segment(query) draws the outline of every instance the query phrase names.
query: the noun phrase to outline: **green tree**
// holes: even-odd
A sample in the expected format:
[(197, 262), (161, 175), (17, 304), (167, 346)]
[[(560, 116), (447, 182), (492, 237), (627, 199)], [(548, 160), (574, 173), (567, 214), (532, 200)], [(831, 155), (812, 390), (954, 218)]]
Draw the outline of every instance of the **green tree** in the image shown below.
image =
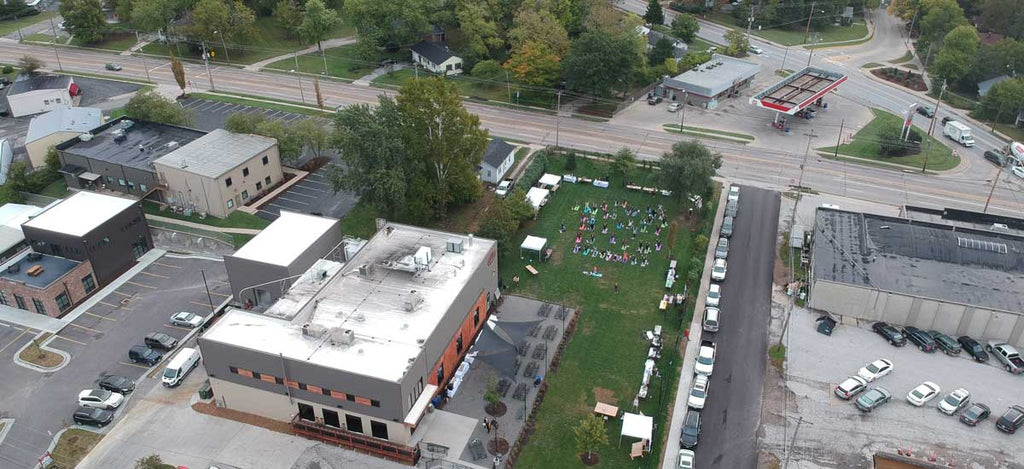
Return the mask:
[(519, 224), (515, 217), (504, 200), (498, 200), (492, 204), (491, 209), (484, 221), (481, 224), (476, 234), (481, 237), (486, 238), (497, 240), (499, 251), (503, 253), (509, 253), (513, 247), (513, 240)]
[(378, 46), (398, 46), (414, 44), (426, 32), (431, 28), (431, 18), (437, 11), (439, 2), (432, 0), (345, 0), (344, 9), (361, 36), (370, 37)]
[(286, 124), (278, 120), (266, 119), (256, 124), (255, 128), (251, 133), (273, 138), (277, 140), (279, 153), (282, 163), (288, 163), (292, 164), (296, 162), (301, 158), (303, 146), (303, 142), (301, 141), (292, 124)]
[(660, 173), (661, 184), (668, 188), (680, 201), (684, 201), (690, 194), (705, 197), (710, 194), (712, 186), (712, 179), (722, 164), (722, 158), (720, 154), (713, 152), (701, 143), (694, 140), (674, 143), (670, 151), (663, 153), (660, 164)]
[(169, 48), (170, 65), (173, 77), (174, 77), (179, 87), (182, 91), (182, 96), (185, 96), (187, 81), (185, 71), (182, 62), (178, 57), (174, 56), (173, 51)]
[(662, 25), (664, 22), (664, 13), (659, 1), (657, 0), (649, 0), (647, 8), (643, 18), (646, 23), (653, 25)]
[(316, 43), (322, 54), (323, 52), (321, 41), (327, 38), (331, 30), (339, 21), (338, 14), (334, 11), (329, 9), (324, 5), (323, 0), (308, 0), (305, 6), (305, 10), (302, 21), (298, 31), (303, 42), (311, 44)]
[(137, 93), (129, 100), (124, 109), (127, 116), (133, 119), (148, 121), (171, 125), (188, 126), (192, 121), (192, 114), (176, 102), (166, 98), (151, 90), (145, 90)]
[(258, 32), (255, 25), (256, 15), (254, 11), (243, 3), (242, 0), (234, 0), (229, 6), (229, 13), (227, 30), (225, 36), (233, 42), (240, 43), (247, 43), (257, 36)]
[(503, 204), (507, 206), (514, 219), (519, 223), (521, 223), (533, 217), (535, 212), (533, 207), (526, 197), (526, 192), (520, 187), (516, 187), (506, 198), (501, 199)]
[(24, 55), (18, 59), (18, 66), (23, 74), (30, 75), (36, 75), (39, 69), (45, 66), (45, 64), (41, 60), (34, 56)]
[(746, 55), (749, 48), (749, 41), (743, 30), (733, 29), (725, 34), (725, 39), (728, 43), (724, 51), (726, 55), (737, 57), (741, 57)]
[(974, 27), (969, 25), (963, 25), (955, 28), (944, 37), (943, 45), (936, 56), (933, 65), (933, 72), (936, 77), (946, 80), (951, 83), (967, 75), (973, 66), (974, 60), (977, 57), (980, 45), (980, 40)]
[(551, 12), (545, 9), (536, 9), (523, 6), (516, 14), (513, 23), (513, 27), (508, 32), (509, 42), (513, 50), (520, 48), (528, 42), (538, 42), (547, 46), (549, 51), (561, 60), (568, 53), (570, 45), (569, 37), (565, 28), (554, 16)]
[(299, 29), (303, 21), (302, 12), (296, 0), (282, 0), (273, 8), (273, 16), (283, 32), (284, 31), (287, 37), (295, 38), (299, 38)]
[(684, 72), (711, 60), (711, 54), (706, 52), (700, 51), (702, 52), (689, 52), (679, 61), (678, 66), (679, 72)]
[(87, 43), (95, 42), (102, 39), (107, 29), (106, 18), (103, 12), (100, 0), (63, 0), (60, 4), (59, 11), (64, 20), (65, 29), (71, 34)]
[(59, 157), (59, 155), (55, 147), (51, 146), (48, 150), (44, 160), (45, 166), (47, 169), (56, 173), (62, 167)]
[(674, 58), (675, 48), (673, 42), (662, 35), (656, 42), (652, 49), (648, 53), (648, 64), (652, 66), (656, 66), (664, 63), (666, 59)]
[(1016, 112), (1024, 108), (1024, 78), (1018, 77), (1009, 80), (1005, 80), (994, 85), (983, 98), (981, 108), (978, 112), (981, 117), (1006, 122), (1013, 122), (1016, 116)]
[(605, 34), (593, 32), (586, 32), (573, 42), (570, 51), (565, 60), (563, 69), (568, 87), (580, 92), (602, 96), (608, 96), (612, 90), (623, 91), (627, 90), (635, 73), (642, 65), (641, 56), (636, 55), (628, 38), (609, 36)]
[(612, 174), (619, 178), (622, 183), (624, 187), (628, 181), (628, 177), (631, 171), (635, 166), (637, 158), (635, 153), (631, 150), (629, 148), (623, 147), (613, 156), (613, 160), (611, 164), (611, 170)]
[(990, 30), (1002, 34), (1014, 37), (1018, 39), (1024, 39), (1024, 4), (1018, 0), (983, 0), (981, 7), (981, 20), (983, 25)]
[(136, 460), (134, 467), (136, 469), (162, 469), (166, 466), (159, 455), (153, 454)]
[(257, 126), (262, 123), (268, 120), (264, 114), (252, 112), (234, 112), (224, 121), (223, 128), (228, 131), (235, 133), (252, 134), (256, 133)]
[(120, 21), (132, 21), (132, 12), (135, 1), (133, 0), (112, 0), (113, 5), (112, 6)]
[(372, 40), (361, 35), (357, 40), (354, 52), (359, 59), (367, 62), (376, 63), (379, 59), (381, 54), (380, 50)]
[(481, 187), (475, 168), (480, 162), (487, 144), (488, 132), (480, 126), (479, 117), (468, 112), (463, 106), (457, 86), (452, 82), (441, 77), (434, 77), (409, 82), (403, 86), (396, 100), (402, 119), (401, 130), (411, 157), (425, 168), (425, 177), (422, 182), (430, 186), (420, 188), (420, 200), (428, 204), (424, 209), (430, 210), (429, 215), (436, 218), (444, 216), (449, 206), (470, 201), (479, 196)]
[(477, 63), (473, 68), (471, 74), (473, 77), (491, 81), (505, 81), (505, 71), (499, 63), (494, 60), (484, 60)]
[(230, 24), (231, 18), (231, 11), (225, 0), (198, 0), (190, 15), (191, 22), (188, 29), (190, 34), (195, 37), (206, 42), (212, 42), (217, 43), (221, 42), (221, 33), (226, 33)]
[(696, 36), (700, 29), (700, 25), (693, 15), (686, 13), (678, 13), (673, 19), (671, 25), (672, 31), (675, 36), (687, 43), (691, 43)]
[(491, 52), (500, 50), (504, 47), (505, 42), (494, 19), (494, 2), (482, 0), (455, 0), (455, 15), (459, 23), (465, 47), (470, 53), (472, 58), (484, 58), (489, 56)]
[(362, 104), (345, 107), (337, 113), (334, 119), (334, 142), (344, 166), (330, 166), (329, 178), (335, 190), (344, 189), (352, 191), (376, 205), (388, 216), (400, 215), (407, 205), (405, 201), (410, 179), (422, 170), (422, 165), (411, 160), (405, 144), (397, 133), (401, 126), (402, 118), (394, 99), (381, 95), (377, 107)]
[(968, 24), (963, 11), (955, 0), (922, 0), (921, 7), (924, 12), (920, 20), (920, 36), (917, 46), (919, 54), (926, 55), (925, 49), (930, 46), (940, 46), (939, 42), (951, 31), (958, 26)]
[(593, 452), (602, 446), (608, 444), (608, 439), (603, 420), (595, 414), (589, 414), (582, 419), (572, 428), (577, 450), (585, 454), (584, 458), (584, 464), (591, 465), (595, 462), (593, 459)]
[(290, 130), (306, 150), (315, 158), (322, 157), (324, 152), (328, 147), (330, 139), (330, 133), (315, 119), (308, 118), (293, 122), (290, 126)]
[(181, 13), (180, 4), (177, 0), (147, 0), (135, 2), (132, 6), (131, 20), (139, 30), (150, 32), (162, 31), (167, 32), (170, 28), (170, 23)]
[(560, 58), (555, 54), (543, 43), (530, 41), (514, 49), (511, 56), (504, 66), (512, 73), (516, 81), (539, 86), (552, 86), (558, 79), (561, 72)]

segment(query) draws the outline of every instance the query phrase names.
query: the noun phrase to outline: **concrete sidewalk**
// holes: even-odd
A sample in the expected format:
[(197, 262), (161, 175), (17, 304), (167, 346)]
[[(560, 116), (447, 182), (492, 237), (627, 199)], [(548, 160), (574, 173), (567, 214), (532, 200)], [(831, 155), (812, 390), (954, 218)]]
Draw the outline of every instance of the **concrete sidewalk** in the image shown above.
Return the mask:
[[(320, 49), (316, 44), (305, 49), (273, 57), (247, 65), (242, 69), (253, 71), (258, 71), (270, 64), (274, 62), (291, 58), (297, 55), (303, 55), (319, 51)], [(336, 38), (328, 39), (321, 42), (323, 49), (327, 49), (344, 45), (354, 44), (358, 38), (350, 36), (351, 37)]]

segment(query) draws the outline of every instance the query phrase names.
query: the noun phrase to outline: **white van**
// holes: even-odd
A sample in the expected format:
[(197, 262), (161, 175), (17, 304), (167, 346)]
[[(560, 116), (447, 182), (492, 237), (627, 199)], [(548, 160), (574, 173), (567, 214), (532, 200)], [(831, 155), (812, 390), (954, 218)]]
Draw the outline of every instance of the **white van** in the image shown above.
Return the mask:
[(198, 350), (191, 348), (182, 348), (166, 367), (163, 374), (162, 382), (165, 387), (173, 387), (179, 385), (192, 369), (198, 366), (201, 357)]

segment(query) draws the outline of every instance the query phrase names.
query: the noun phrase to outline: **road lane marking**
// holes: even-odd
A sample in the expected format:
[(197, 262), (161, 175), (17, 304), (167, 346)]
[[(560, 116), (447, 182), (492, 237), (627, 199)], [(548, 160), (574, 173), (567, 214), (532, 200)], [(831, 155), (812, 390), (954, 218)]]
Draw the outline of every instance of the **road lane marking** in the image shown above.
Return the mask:
[(26, 332), (28, 331), (23, 331), (22, 333), (17, 336), (10, 342), (6, 345), (1, 348), (0, 349), (0, 353), (1, 353), (5, 350), (12, 344), (16, 342), (23, 336), (28, 333)]
[(101, 319), (110, 321), (115, 322), (118, 320), (114, 319), (104, 316), (96, 314), (86, 311), (84, 314)]
[(68, 324), (69, 326), (73, 326), (89, 331), (97, 333), (103, 333), (103, 331), (98, 330), (94, 329), (74, 323), (73, 322)]
[(84, 346), (85, 346), (89, 345), (83, 342), (79, 341), (78, 341), (58, 334), (53, 337), (61, 339)]
[(142, 369), (147, 370), (150, 368), (147, 366), (145, 366), (134, 363), (125, 362), (121, 361), (119, 364), (136, 367)]
[(170, 277), (162, 275), (152, 273), (144, 271), (140, 271), (139, 273), (151, 276), (165, 279), (169, 279)]
[(133, 309), (125, 306), (112, 304), (101, 300), (97, 303), (101, 304), (117, 309), (123, 309), (127, 310), (131, 311), (129, 310)]
[(180, 266), (158, 262), (153, 262), (154, 265), (158, 265), (172, 268), (181, 269), (182, 267)]
[(157, 287), (149, 285), (139, 283), (131, 281), (126, 281), (125, 283), (129, 284), (146, 288), (155, 289), (157, 289)]

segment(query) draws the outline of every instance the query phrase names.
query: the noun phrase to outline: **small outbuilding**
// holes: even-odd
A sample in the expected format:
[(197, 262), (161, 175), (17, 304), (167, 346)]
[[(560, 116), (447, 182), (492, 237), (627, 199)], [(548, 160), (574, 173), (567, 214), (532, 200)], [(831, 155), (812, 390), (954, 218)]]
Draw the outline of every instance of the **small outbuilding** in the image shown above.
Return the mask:
[(486, 149), (481, 161), (481, 165), (479, 174), (482, 181), (493, 184), (498, 184), (513, 165), (515, 161), (515, 156), (516, 148), (502, 139), (491, 139)]
[(25, 144), (33, 170), (45, 166), (45, 159), (49, 149), (63, 142), (79, 136), (102, 125), (103, 121), (102, 110), (95, 108), (59, 108), (36, 117), (31, 120), (25, 140)]
[(78, 88), (71, 76), (61, 75), (40, 75), (36, 76), (22, 77), (12, 84), (6, 96), (11, 116), (18, 117), (42, 113), (62, 108), (71, 108), (73, 104), (73, 96), (79, 94)]
[(462, 69), (463, 59), (455, 55), (444, 42), (434, 42), (422, 41), (411, 47), (412, 57), (412, 61), (417, 64), (432, 72), (444, 75), (456, 75), (462, 73)]

